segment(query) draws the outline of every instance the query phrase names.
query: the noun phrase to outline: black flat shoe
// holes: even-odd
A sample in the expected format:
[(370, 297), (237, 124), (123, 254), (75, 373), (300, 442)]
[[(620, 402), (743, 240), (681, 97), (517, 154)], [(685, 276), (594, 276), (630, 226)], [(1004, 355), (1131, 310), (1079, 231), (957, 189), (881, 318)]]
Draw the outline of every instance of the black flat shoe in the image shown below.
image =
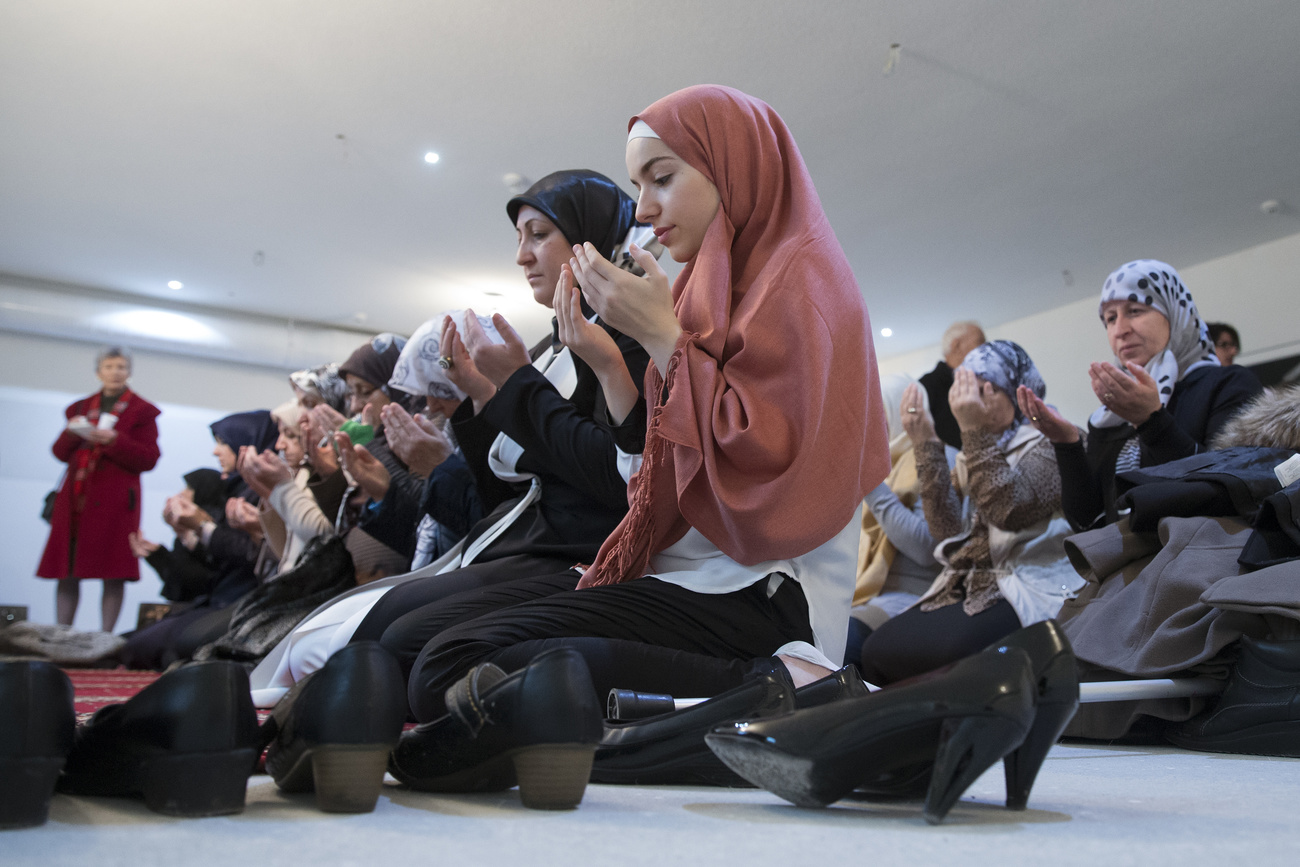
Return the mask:
[(628, 721), (606, 721), (591, 771), (591, 782), (642, 785), (667, 784), (748, 787), (749, 783), (725, 766), (705, 745), (704, 736), (718, 725), (741, 719), (756, 719), (789, 712), (795, 708), (795, 689), (782, 666), (713, 698), (679, 710), (647, 718)]
[(402, 732), (407, 713), (405, 682), (396, 660), (376, 642), (361, 642), (343, 647), (329, 659), (324, 667), (296, 684), (276, 706), (263, 729), (263, 740), (269, 740), (265, 769), (285, 792), (315, 792), (317, 807), (326, 812), (360, 813), (373, 811), (380, 793), (390, 754)]
[(44, 661), (0, 661), (0, 782), (0, 830), (37, 826), (46, 822), (55, 784), (73, 742), (75, 723), (72, 686), (67, 676), (56, 666)]
[(923, 815), (932, 825), (941, 821), (969, 785), (994, 763), (1021, 745), (1033, 724), (1035, 689), (1029, 657), (1017, 648), (997, 648), (958, 662), (942, 675), (853, 698), (801, 710), (782, 716), (723, 727), (706, 736), (709, 747), (739, 775), (799, 806), (821, 807), (840, 799), (858, 787), (927, 761), (934, 762)]
[(518, 784), (524, 806), (536, 809), (572, 809), (581, 801), (591, 770), (592, 758), (601, 735), (601, 712), (585, 661), (578, 653), (565, 647), (541, 652), (527, 667), (509, 675), (490, 663), (477, 666), (447, 691), (448, 715), (403, 733), (388, 769), (399, 780), (414, 789), (436, 792), (478, 792), (506, 790)]
[(78, 732), (58, 787), (69, 795), (142, 796), (148, 809), (167, 815), (186, 817), (213, 816), (240, 812), (244, 809), (247, 781), (258, 755), (258, 728), (245, 669), (228, 661), (208, 661), (177, 669), (159, 678), (125, 703), (103, 707)]
[(1244, 635), (1240, 641), (1240, 653), (1224, 691), (1211, 709), (1165, 732), (1168, 741), (1183, 748), (1203, 751), (1283, 757), (1300, 757), (1300, 640), (1256, 640)]

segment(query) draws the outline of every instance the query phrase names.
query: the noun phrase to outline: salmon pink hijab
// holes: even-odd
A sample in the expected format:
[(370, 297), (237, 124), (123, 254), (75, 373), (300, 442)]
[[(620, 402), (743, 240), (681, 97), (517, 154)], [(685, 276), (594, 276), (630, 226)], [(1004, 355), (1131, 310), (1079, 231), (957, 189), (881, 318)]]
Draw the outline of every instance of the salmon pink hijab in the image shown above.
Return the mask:
[(801, 556), (829, 541), (850, 522), (860, 501), (890, 470), (886, 425), (868, 315), (845, 256), (830, 227), (796, 144), (781, 118), (765, 103), (733, 89), (706, 85), (683, 89), (658, 101), (628, 123), (644, 120), (671, 150), (715, 184), (722, 203), (696, 254), (673, 284), (674, 307), (683, 332), (663, 379), (654, 364), (647, 368), (645, 393), (651, 408), (643, 466), (629, 485), (630, 512), (602, 547), (582, 586), (617, 583), (644, 575), (651, 556), (679, 540), (692, 526), (732, 559), (746, 565)]

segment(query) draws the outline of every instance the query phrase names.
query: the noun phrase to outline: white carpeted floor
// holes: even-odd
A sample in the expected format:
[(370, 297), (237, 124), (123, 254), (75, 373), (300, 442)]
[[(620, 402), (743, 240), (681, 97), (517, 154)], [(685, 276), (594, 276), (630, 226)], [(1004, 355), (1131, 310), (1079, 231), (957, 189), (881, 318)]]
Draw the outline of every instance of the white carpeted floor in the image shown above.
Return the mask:
[(160, 865), (406, 865), (509, 865), (513, 867), (660, 865), (842, 865), (849, 867), (946, 865), (1010, 867), (1086, 864), (1090, 867), (1223, 865), (1229, 867), (1300, 864), (1300, 760), (1200, 754), (1164, 748), (1057, 745), (1045, 763), (1027, 812), (1003, 810), (1001, 765), (982, 776), (940, 827), (927, 826), (916, 803), (842, 802), (826, 810), (801, 810), (763, 791), (673, 787), (590, 786), (579, 809), (557, 814), (525, 810), (514, 792), (488, 796), (434, 796), (387, 787), (373, 814), (342, 816), (317, 813), (310, 796), (282, 796), (265, 775), (250, 779), (247, 809), (242, 815), (194, 820), (171, 819), (148, 812), (140, 801), (56, 795), (48, 824), (40, 828), (0, 833), (0, 864), (93, 867)]

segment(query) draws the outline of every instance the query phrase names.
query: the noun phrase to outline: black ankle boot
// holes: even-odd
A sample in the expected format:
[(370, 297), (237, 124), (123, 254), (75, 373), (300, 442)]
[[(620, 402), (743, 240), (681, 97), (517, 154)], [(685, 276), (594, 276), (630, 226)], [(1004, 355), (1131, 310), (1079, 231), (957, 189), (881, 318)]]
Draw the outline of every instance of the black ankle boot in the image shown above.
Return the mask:
[(0, 781), (0, 829), (38, 826), (46, 821), (55, 783), (73, 742), (75, 723), (72, 686), (66, 675), (54, 665), (43, 661), (0, 661)]
[(125, 703), (103, 707), (78, 732), (58, 787), (69, 794), (120, 796), (142, 795), (147, 806), (155, 812), (182, 817), (213, 816), (240, 812), (244, 809), (246, 786), (258, 754), (258, 727), (245, 670), (235, 662), (208, 661), (181, 668), (164, 675)]
[(509, 675), (490, 663), (477, 666), (447, 691), (448, 714), (402, 735), (388, 770), (402, 782), (416, 789), (437, 792), (501, 791), (518, 784), (523, 805), (535, 809), (572, 809), (581, 801), (590, 774), (592, 757), (601, 735), (601, 712), (586, 664), (578, 653), (565, 647), (541, 652), (527, 667)]
[(621, 784), (668, 784), (749, 787), (749, 783), (725, 766), (707, 747), (703, 737), (715, 727), (739, 719), (755, 719), (792, 711), (795, 707), (795, 690), (782, 665), (714, 698), (683, 709), (640, 720), (606, 722), (591, 773), (591, 782)]
[(1226, 688), (1213, 708), (1166, 732), (1167, 739), (1180, 747), (1203, 751), (1289, 757), (1300, 757), (1300, 641), (1255, 640), (1244, 635), (1240, 641), (1240, 656), (1231, 674)]
[(318, 809), (327, 812), (360, 813), (374, 811), (391, 751), (397, 745), (407, 714), (405, 683), (397, 661), (376, 642), (361, 642), (343, 647), (320, 670), (299, 681), (277, 705), (264, 727), (263, 740), (270, 740), (265, 767), (281, 789), (288, 792), (315, 792)]

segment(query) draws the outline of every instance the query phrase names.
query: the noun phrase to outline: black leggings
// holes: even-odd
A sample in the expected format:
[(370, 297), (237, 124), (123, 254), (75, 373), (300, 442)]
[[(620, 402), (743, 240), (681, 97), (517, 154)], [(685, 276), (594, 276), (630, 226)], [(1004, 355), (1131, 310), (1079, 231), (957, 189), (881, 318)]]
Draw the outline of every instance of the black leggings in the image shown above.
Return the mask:
[[(476, 664), (489, 661), (509, 672), (525, 667), (540, 651), (563, 645), (583, 654), (601, 703), (611, 688), (623, 688), (688, 697), (710, 697), (738, 685), (758, 671), (771, 670), (773, 652), (786, 642), (813, 640), (806, 600), (798, 583), (786, 577), (769, 599), (769, 578), (729, 594), (701, 594), (649, 576), (619, 584), (575, 590), (560, 590), (564, 582), (577, 582), (572, 572), (523, 580), (485, 591), (478, 599), (449, 599), (460, 611), (445, 610), (441, 616), (455, 618), (470, 613), (477, 604), (491, 612), (457, 622), (436, 634), (417, 656), (408, 684), (408, 697), (415, 717), (423, 723), (445, 714), (444, 691)], [(492, 610), (505, 593), (518, 598), (534, 594), (534, 599)]]
[(863, 678), (872, 683), (881, 686), (921, 674), (973, 654), (1022, 627), (1011, 604), (1002, 598), (995, 605), (973, 616), (965, 614), (961, 603), (954, 603), (926, 613), (918, 605), (888, 620), (870, 634), (862, 644), (860, 666)]

